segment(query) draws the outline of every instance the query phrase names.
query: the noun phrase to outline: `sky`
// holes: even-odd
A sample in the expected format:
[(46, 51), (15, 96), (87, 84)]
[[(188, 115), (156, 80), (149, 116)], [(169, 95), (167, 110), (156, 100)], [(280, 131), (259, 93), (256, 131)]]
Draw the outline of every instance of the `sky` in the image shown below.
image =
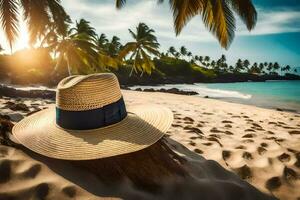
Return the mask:
[[(254, 30), (249, 33), (245, 26), (237, 17), (237, 27), (235, 39), (228, 50), (222, 49), (216, 38), (204, 27), (201, 17), (194, 17), (183, 30), (180, 35), (176, 37), (174, 32), (172, 15), (167, 0), (161, 5), (157, 5), (156, 0), (129, 0), (125, 8), (121, 10), (116, 10), (114, 0), (62, 0), (62, 4), (73, 21), (83, 18), (91, 22), (91, 25), (96, 28), (97, 33), (104, 33), (111, 38), (114, 34), (121, 38), (121, 42), (126, 43), (132, 39), (127, 29), (135, 29), (139, 22), (145, 22), (150, 28), (154, 29), (160, 43), (162, 51), (166, 51), (171, 46), (178, 48), (183, 45), (195, 55), (207, 55), (215, 59), (219, 58), (223, 54), (225, 54), (229, 63), (232, 64), (239, 58), (244, 59), (248, 59), (252, 62), (278, 62), (282, 65), (290, 65), (294, 67), (300, 67), (300, 0), (252, 0), (258, 12), (258, 19), (257, 24)], [(26, 46), (27, 35), (25, 34), (26, 30), (26, 26), (22, 22), (21, 27), (22, 36), (17, 43), (15, 49), (19, 49)], [(3, 33), (0, 29), (0, 44), (8, 50), (8, 46), (3, 37)]]

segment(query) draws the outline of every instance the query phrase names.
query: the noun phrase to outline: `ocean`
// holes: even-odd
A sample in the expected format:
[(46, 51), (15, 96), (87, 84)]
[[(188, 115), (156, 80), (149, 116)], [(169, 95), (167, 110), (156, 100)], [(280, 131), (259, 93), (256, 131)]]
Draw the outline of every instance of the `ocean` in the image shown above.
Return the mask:
[(261, 107), (275, 109), (280, 109), (288, 111), (300, 113), (300, 81), (268, 81), (266, 82), (252, 82), (230, 83), (217, 83), (205, 84), (201, 83), (193, 84), (170, 84), (158, 86), (137, 86), (131, 87), (131, 89), (142, 88), (142, 89), (149, 88), (159, 89), (162, 88), (168, 89), (173, 88), (177, 88), (181, 90), (188, 91), (193, 91), (198, 92), (200, 97), (204, 97), (206, 96), (210, 98), (218, 99), (230, 102), (246, 104)]

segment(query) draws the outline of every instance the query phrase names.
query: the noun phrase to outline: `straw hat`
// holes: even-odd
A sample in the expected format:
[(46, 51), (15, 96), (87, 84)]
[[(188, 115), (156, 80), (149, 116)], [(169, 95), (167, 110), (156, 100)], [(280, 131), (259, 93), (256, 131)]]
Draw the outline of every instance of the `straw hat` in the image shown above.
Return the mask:
[(22, 120), (14, 126), (12, 132), (18, 141), (26, 147), (40, 154), (53, 158), (69, 160), (86, 160), (102, 158), (134, 152), (145, 148), (153, 144), (161, 138), (170, 126), (173, 120), (172, 112), (168, 109), (157, 105), (145, 105), (133, 106), (126, 108), (116, 76), (110, 73), (103, 73), (101, 74), (94, 74), (85, 76), (79, 75), (67, 77), (58, 84), (56, 98), (56, 106), (38, 112)]

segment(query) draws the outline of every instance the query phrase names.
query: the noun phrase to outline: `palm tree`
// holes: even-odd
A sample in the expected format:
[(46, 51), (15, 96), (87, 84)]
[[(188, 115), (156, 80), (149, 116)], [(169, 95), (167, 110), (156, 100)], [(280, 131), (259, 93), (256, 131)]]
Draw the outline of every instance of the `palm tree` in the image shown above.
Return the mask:
[(120, 50), (122, 46), (122, 44), (120, 42), (120, 38), (116, 36), (113, 36), (110, 42), (108, 43), (107, 44), (107, 54), (112, 57), (117, 57)]
[(243, 70), (244, 69), (243, 66), (243, 61), (240, 59), (239, 58), (235, 66), (234, 72), (239, 72)]
[(260, 73), (263, 73), (265, 65), (264, 67), (264, 63), (260, 63), (259, 65), (259, 69)]
[(243, 68), (248, 70), (249, 72), (249, 69), (250, 63), (248, 59), (247, 59), (243, 61)]
[(187, 52), (187, 56), (190, 58), (190, 62), (192, 60), (193, 56), (192, 52), (188, 51), (190, 52)]
[(64, 35), (57, 35), (55, 39), (52, 43), (49, 43), (51, 50), (58, 54), (57, 62), (55, 68), (54, 73), (60, 68), (64, 61), (66, 62), (69, 75), (81, 73), (83, 69), (87, 70), (91, 69), (95, 66), (97, 66), (97, 54), (96, 47), (91, 39), (87, 34), (83, 33), (78, 33), (70, 30)]
[(187, 48), (185, 46), (181, 46), (180, 49), (180, 53), (183, 57), (187, 55), (188, 51), (187, 53)]
[(172, 47), (169, 47), (168, 52), (175, 57), (176, 52), (177, 52), (174, 46), (170, 46)]
[(90, 22), (84, 19), (80, 19), (79, 21), (76, 21), (75, 27), (70, 29), (71, 32), (76, 32), (78, 34), (86, 34), (86, 36), (96, 38), (97, 36), (96, 31), (95, 33), (95, 28), (94, 28), (90, 26)]
[[(170, 7), (173, 12), (175, 33), (179, 35), (182, 30), (185, 26), (193, 17), (197, 16), (201, 16), (205, 26), (207, 27), (210, 32), (216, 36), (220, 43), (222, 47), (227, 48), (229, 47), (234, 38), (236, 25), (235, 20), (235, 14), (237, 14), (242, 20), (246, 26), (249, 31), (255, 27), (257, 19), (257, 13), (253, 4), (251, 0), (228, 0), (224, 1), (218, 0), (169, 0)], [(116, 7), (120, 8), (124, 6), (127, 0), (116, 0)], [(163, 0), (158, 0), (159, 4), (165, 1)]]
[(269, 75), (270, 74), (273, 68), (273, 63), (269, 62), (271, 63), (268, 64), (267, 71), (269, 71)]
[(290, 65), (287, 65), (285, 68), (285, 70), (289, 72), (291, 69)]
[(98, 50), (103, 50), (105, 49), (107, 44), (109, 40), (108, 40), (106, 35), (103, 33), (101, 34), (99, 35), (101, 36), (96, 36), (95, 41), (96, 39), (96, 45)]
[(280, 70), (280, 66), (276, 61), (273, 66), (273, 72), (278, 71), (279, 68)]
[(151, 59), (150, 55), (159, 56), (160, 54), (158, 50), (160, 45), (159, 44), (155, 35), (154, 34), (154, 30), (149, 28), (146, 24), (140, 22), (136, 28), (136, 33), (129, 29), (129, 31), (131, 35), (134, 40), (133, 42), (128, 42), (121, 50), (119, 54), (119, 58), (123, 58), (129, 54), (131, 53), (130, 58), (133, 62), (132, 69), (130, 73), (130, 77), (132, 75), (133, 69), (135, 72), (142, 71), (141, 75), (145, 72), (149, 74), (151, 74), (152, 70), (155, 68), (154, 64)]
[(36, 40), (44, 35), (48, 25), (55, 22), (55, 28), (58, 33), (61, 33), (64, 29), (65, 22), (70, 20), (64, 9), (61, 5), (60, 0), (0, 0), (0, 23), (3, 29), (11, 50), (18, 36), (19, 32), (19, 24), (20, 18), (18, 17), (20, 13), (23, 13), (23, 21), (27, 22), (28, 28), (30, 35), (30, 43), (33, 44), (37, 41)]

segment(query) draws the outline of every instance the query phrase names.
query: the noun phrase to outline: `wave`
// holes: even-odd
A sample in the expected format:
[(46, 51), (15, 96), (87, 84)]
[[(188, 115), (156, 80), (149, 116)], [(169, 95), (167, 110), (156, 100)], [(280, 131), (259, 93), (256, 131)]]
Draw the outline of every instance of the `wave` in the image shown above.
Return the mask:
[(236, 91), (225, 90), (219, 89), (215, 89), (207, 88), (207, 87), (203, 85), (193, 84), (195, 85), (189, 84), (165, 84), (167, 85), (155, 86), (134, 86), (129, 88), (134, 89), (140, 88), (143, 89), (147, 89), (151, 88), (156, 89), (167, 89), (176, 88), (180, 90), (187, 91), (194, 91), (198, 93), (200, 95), (197, 95), (203, 97), (207, 96), (213, 98), (234, 98), (245, 99), (249, 99), (253, 96), (249, 94), (244, 94), (240, 92)]

